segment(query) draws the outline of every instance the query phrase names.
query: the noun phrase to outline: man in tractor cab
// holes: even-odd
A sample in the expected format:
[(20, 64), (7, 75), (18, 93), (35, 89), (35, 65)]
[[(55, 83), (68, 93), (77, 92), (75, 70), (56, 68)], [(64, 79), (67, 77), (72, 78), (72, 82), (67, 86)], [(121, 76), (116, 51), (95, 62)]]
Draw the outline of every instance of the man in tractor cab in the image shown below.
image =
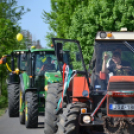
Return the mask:
[(106, 66), (106, 62), (108, 58), (108, 57), (107, 53), (104, 53), (103, 61), (102, 68), (102, 72), (106, 73), (113, 72), (114, 75), (129, 75), (129, 74), (132, 69), (130, 66), (130, 63), (126, 62), (127, 61), (122, 61), (121, 58), (121, 54), (120, 53), (115, 51), (116, 52), (113, 52), (112, 58), (113, 64), (110, 64), (108, 68)]
[[(122, 50), (121, 50), (120, 46), (118, 46), (114, 49), (113, 50), (113, 54), (115, 52), (119, 52), (121, 56), (121, 54)], [(110, 60), (109, 58), (106, 65), (107, 69), (111, 64), (115, 64), (114, 63), (112, 59), (111, 57)]]
[(40, 68), (39, 74), (46, 71), (51, 70), (56, 70), (55, 66), (56, 65), (51, 63), (52, 59), (51, 57), (47, 57), (47, 58), (44, 65), (42, 65), (41, 70)]

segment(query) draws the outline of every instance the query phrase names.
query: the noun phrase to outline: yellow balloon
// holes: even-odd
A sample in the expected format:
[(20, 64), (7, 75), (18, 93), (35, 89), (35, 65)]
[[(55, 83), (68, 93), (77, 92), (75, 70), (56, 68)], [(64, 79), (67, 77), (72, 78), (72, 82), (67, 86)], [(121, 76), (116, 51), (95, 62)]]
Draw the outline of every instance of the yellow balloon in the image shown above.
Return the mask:
[(20, 33), (18, 33), (16, 37), (18, 41), (21, 41), (23, 39), (23, 35)]

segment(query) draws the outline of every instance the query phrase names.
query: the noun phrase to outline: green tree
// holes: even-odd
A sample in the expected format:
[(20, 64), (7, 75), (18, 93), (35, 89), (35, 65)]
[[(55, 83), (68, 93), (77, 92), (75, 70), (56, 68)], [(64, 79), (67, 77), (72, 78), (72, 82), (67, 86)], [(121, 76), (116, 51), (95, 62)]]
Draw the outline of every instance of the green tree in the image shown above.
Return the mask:
[[(17, 4), (16, 0), (1, 0), (0, 3), (0, 57), (1, 57), (6, 54), (11, 53), (14, 49), (18, 49), (20, 42), (17, 41), (16, 38), (17, 33), (20, 32), (21, 28), (19, 27), (18, 22), (21, 18), (21, 16), (30, 10), (25, 11), (24, 7), (18, 7)], [(6, 85), (5, 84), (5, 79), (7, 74), (6, 67), (2, 65), (0, 67), (0, 91), (2, 87), (2, 89), (1, 93), (4, 95), (6, 95), (4, 89)]]
[(83, 53), (84, 59), (87, 65), (91, 58), (93, 51), (93, 45), (94, 41), (97, 31), (119, 31), (121, 27), (127, 27), (129, 31), (133, 31), (134, 29), (134, 10), (133, 6), (134, 4), (134, 0), (51, 0), (52, 10), (49, 14), (44, 11), (44, 20), (50, 25), (51, 29), (57, 33), (57, 37), (61, 38), (65, 38), (76, 39), (80, 41)]
[[(57, 37), (55, 36), (62, 38), (66, 38), (66, 36), (69, 32), (69, 28), (71, 25), (71, 20), (72, 22), (71, 17), (72, 15), (75, 11), (76, 7), (80, 4), (81, 4), (81, 0), (51, 0), (51, 5), (52, 11), (49, 13), (44, 10), (43, 13), (43, 19), (45, 23), (49, 24), (50, 27), (50, 31), (51, 30), (53, 31), (49, 33), (47, 33), (46, 39), (47, 37), (47, 41), (48, 43), (46, 44), (50, 44), (50, 41), (49, 41), (51, 37)], [(83, 0), (86, 1), (88, 0)]]
[(51, 47), (52, 42), (51, 38), (55, 38), (56, 36), (57, 35), (53, 32), (48, 32), (45, 38), (46, 38), (47, 43), (46, 46)]

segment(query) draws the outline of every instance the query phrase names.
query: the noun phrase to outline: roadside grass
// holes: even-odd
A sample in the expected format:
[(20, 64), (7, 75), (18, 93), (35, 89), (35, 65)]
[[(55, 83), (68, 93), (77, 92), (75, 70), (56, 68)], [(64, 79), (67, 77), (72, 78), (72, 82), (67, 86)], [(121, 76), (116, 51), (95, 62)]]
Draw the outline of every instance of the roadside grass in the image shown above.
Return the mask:
[(6, 107), (4, 108), (0, 108), (0, 115), (1, 117), (4, 113), (5, 114)]
[(7, 107), (7, 98), (5, 96), (1, 95), (0, 98), (0, 116), (2, 116), (4, 114)]

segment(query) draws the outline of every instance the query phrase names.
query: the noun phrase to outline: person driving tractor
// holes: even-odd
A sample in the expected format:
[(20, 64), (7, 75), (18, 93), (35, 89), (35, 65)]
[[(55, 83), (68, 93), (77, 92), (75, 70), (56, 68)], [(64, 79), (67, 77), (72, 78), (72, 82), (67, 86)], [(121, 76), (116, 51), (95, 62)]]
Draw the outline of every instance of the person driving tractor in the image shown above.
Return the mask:
[[(121, 56), (121, 54), (122, 50), (121, 50), (120, 46), (116, 46), (118, 47), (114, 48), (112, 53), (117, 52), (119, 52)], [(108, 69), (109, 65), (114, 64), (113, 60), (112, 59), (111, 57), (110, 59), (108, 59), (106, 66)]]
[(119, 52), (115, 51), (116, 52), (113, 52), (112, 58), (113, 64), (110, 64), (109, 67), (106, 67), (106, 62), (108, 58), (108, 57), (107, 53), (104, 53), (103, 61), (102, 68), (102, 72), (106, 73), (113, 72), (114, 75), (128, 75), (131, 70), (130, 63), (126, 62), (127, 61), (122, 61), (121, 58), (121, 54)]
[(43, 70), (43, 72), (46, 71), (51, 70), (55, 70), (55, 64), (53, 64), (51, 63), (52, 59), (51, 57), (47, 57), (47, 58), (44, 65), (42, 65), (41, 70), (40, 68), (39, 75)]

